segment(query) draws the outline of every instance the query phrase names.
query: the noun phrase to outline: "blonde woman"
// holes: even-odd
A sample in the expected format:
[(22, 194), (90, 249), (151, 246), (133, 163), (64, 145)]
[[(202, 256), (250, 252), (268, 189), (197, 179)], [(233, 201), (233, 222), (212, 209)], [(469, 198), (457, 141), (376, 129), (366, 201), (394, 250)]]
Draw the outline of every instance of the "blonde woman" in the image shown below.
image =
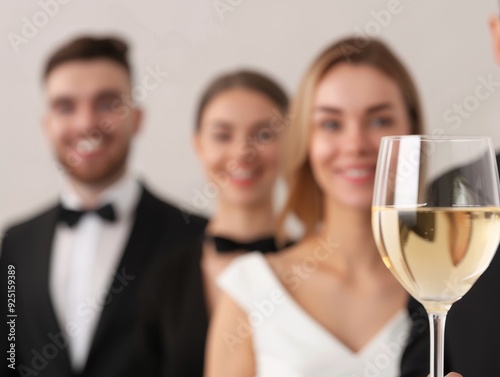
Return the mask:
[(286, 170), (290, 190), (283, 217), (294, 213), (304, 226), (305, 236), (301, 242), (275, 255), (248, 254), (235, 260), (217, 281), (224, 293), (215, 312), (209, 334), (206, 371), (208, 377), (239, 376), (279, 377), (386, 376), (426, 376), (429, 370), (428, 328), (425, 310), (406, 293), (384, 265), (376, 248), (371, 229), (371, 205), (374, 175), (380, 140), (385, 135), (422, 134), (422, 114), (416, 88), (404, 66), (384, 44), (375, 40), (363, 43), (355, 39), (345, 39), (327, 48), (313, 63), (303, 78), (293, 105), (287, 143)]

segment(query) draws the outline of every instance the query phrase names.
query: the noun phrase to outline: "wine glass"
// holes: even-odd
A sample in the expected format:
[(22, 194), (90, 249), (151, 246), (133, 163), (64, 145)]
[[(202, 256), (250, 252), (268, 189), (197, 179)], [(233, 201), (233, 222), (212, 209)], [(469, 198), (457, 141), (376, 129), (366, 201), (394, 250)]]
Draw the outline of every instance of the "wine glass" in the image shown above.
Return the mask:
[(408, 292), (425, 307), (429, 316), (431, 335), (431, 377), (443, 377), (444, 331), (446, 316), (452, 304), (464, 296), (489, 265), (500, 241), (500, 200), (498, 172), (491, 139), (487, 137), (459, 136), (431, 136), (410, 135), (382, 137), (377, 164), (372, 212), (372, 225), (377, 246), (385, 264)]

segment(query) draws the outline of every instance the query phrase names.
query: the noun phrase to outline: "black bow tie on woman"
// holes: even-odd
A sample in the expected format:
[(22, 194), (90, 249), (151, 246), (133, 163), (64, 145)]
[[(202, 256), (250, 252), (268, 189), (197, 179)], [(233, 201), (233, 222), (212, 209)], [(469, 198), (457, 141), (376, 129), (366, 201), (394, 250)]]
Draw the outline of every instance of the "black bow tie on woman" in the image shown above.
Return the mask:
[(242, 250), (247, 251), (258, 251), (263, 253), (276, 252), (278, 248), (277, 247), (275, 238), (271, 236), (264, 238), (255, 240), (248, 242), (240, 242), (232, 239), (224, 238), (225, 237), (207, 235), (205, 239), (212, 241), (218, 253), (228, 253)]
[(66, 208), (61, 205), (59, 211), (59, 220), (65, 222), (70, 227), (75, 226), (84, 214), (89, 213), (96, 213), (102, 218), (107, 221), (112, 222), (116, 221), (116, 214), (114, 209), (111, 203), (97, 209), (93, 210), (74, 210)]

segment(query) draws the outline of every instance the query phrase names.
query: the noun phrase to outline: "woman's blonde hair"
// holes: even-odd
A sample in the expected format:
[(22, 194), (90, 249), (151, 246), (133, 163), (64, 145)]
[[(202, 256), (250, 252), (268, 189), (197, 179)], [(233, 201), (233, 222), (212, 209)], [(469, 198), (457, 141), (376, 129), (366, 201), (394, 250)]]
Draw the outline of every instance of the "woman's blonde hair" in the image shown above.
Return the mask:
[(304, 228), (304, 236), (312, 235), (323, 216), (323, 193), (314, 178), (308, 156), (308, 148), (310, 136), (312, 103), (319, 83), (325, 75), (333, 66), (344, 63), (359, 65), (369, 65), (379, 70), (396, 82), (402, 93), (411, 125), (411, 134), (423, 134), (423, 125), (421, 107), (416, 87), (409, 73), (401, 62), (383, 42), (375, 39), (361, 40), (354, 38), (346, 38), (327, 48), (313, 63), (304, 76), (291, 106), (290, 122), (286, 137), (286, 146), (284, 162), (284, 172), (289, 190), (289, 194), (279, 220), (280, 235), (284, 235), (284, 224), (289, 214), (294, 214), (301, 221)]

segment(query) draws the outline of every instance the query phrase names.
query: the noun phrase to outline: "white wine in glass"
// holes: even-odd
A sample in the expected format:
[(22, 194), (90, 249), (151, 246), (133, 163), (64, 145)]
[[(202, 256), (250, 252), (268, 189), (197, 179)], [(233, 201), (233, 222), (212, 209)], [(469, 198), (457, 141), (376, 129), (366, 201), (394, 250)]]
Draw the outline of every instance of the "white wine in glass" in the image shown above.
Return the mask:
[(492, 260), (500, 240), (500, 193), (495, 155), (489, 138), (464, 136), (437, 137), (412, 135), (382, 138), (377, 167), (372, 213), (373, 231), (378, 248), (385, 264), (408, 292), (424, 306), (429, 315), (431, 327), (431, 377), (443, 377), (444, 329), (446, 315), (453, 303), (462, 298), (486, 269)]

